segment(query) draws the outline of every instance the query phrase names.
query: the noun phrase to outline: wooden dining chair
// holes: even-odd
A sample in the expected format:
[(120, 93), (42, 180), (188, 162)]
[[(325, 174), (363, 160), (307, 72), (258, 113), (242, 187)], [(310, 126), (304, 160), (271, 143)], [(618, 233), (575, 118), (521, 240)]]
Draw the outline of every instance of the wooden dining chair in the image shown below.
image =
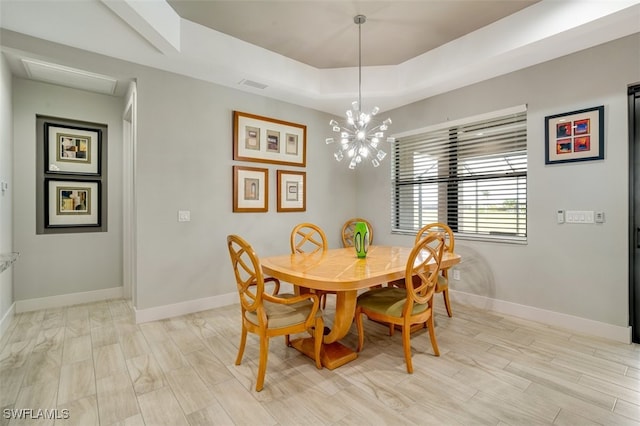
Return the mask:
[(367, 226), (369, 230), (369, 245), (373, 245), (373, 228), (371, 224), (365, 219), (356, 217), (348, 220), (343, 224), (341, 237), (342, 236), (343, 247), (350, 247), (354, 246), (354, 230), (356, 222), (364, 222)]
[[(445, 252), (453, 253), (455, 246), (454, 234), (451, 228), (447, 224), (441, 223), (432, 223), (425, 226), (419, 230), (416, 236), (416, 242), (422, 238), (426, 233), (433, 232), (439, 232), (443, 234), (445, 241)], [(444, 300), (446, 310), (449, 317), (452, 317), (452, 311), (449, 296), (448, 286), (449, 282), (449, 268), (442, 268), (441, 273), (438, 277), (438, 280), (436, 288), (436, 293), (442, 293)]]
[(309, 332), (314, 338), (314, 356), (317, 369), (321, 369), (320, 353), (323, 336), (324, 324), (318, 296), (314, 294), (295, 295), (291, 294), (273, 295), (265, 291), (265, 281), (259, 259), (252, 247), (243, 239), (236, 235), (228, 235), (227, 244), (239, 294), (242, 317), (242, 326), (241, 339), (235, 364), (239, 366), (242, 360), (248, 332), (257, 334), (260, 338), (260, 349), (258, 373), (255, 390), (260, 392), (263, 388), (268, 356), (269, 338), (275, 336), (285, 336), (285, 343), (290, 347), (290, 334)]
[(290, 237), (291, 253), (313, 253), (319, 251), (326, 251), (328, 247), (326, 235), (320, 227), (312, 223), (305, 222), (295, 226), (292, 231)]
[(364, 330), (362, 316), (366, 315), (371, 320), (401, 326), (404, 355), (408, 374), (413, 372), (411, 349), (411, 325), (427, 323), (430, 340), (435, 356), (439, 356), (439, 351), (436, 339), (433, 318), (433, 298), (437, 284), (441, 261), (445, 246), (442, 234), (433, 232), (429, 233), (414, 246), (408, 259), (405, 274), (405, 280), (414, 281), (415, 285), (408, 285), (403, 288), (393, 287), (386, 287), (370, 290), (358, 296), (355, 315), (355, 320), (358, 333), (358, 342), (357, 351), (361, 352), (364, 342)]
[[(301, 253), (312, 253), (329, 250), (325, 232), (318, 226), (312, 223), (305, 222), (299, 224), (294, 227), (291, 233), (290, 238), (291, 254)], [(315, 293), (319, 296), (322, 309), (326, 309), (326, 294), (334, 294), (336, 293), (331, 291), (315, 290)]]
[[(420, 229), (416, 235), (415, 243), (419, 242), (424, 237), (426, 233), (433, 232), (438, 232), (442, 233), (445, 239), (445, 252), (453, 253), (455, 245), (454, 233), (448, 225), (443, 223), (430, 223)], [(438, 281), (436, 289), (436, 293), (442, 293), (444, 300), (446, 310), (449, 317), (452, 317), (452, 311), (448, 292), (449, 276), (448, 277), (449, 268), (443, 268), (440, 275), (438, 277)], [(405, 283), (404, 279), (389, 282), (389, 286), (404, 287)]]

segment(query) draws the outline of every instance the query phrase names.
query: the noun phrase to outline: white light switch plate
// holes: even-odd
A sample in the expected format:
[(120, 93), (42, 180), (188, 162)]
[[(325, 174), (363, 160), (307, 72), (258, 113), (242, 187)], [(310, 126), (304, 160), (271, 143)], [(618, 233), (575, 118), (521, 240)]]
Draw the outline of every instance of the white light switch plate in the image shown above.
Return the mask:
[(590, 224), (594, 223), (594, 211), (571, 211), (567, 210), (565, 214), (565, 219), (566, 223), (579, 223)]
[(187, 211), (181, 210), (179, 211), (178, 212), (178, 222), (189, 222), (190, 220), (190, 211)]

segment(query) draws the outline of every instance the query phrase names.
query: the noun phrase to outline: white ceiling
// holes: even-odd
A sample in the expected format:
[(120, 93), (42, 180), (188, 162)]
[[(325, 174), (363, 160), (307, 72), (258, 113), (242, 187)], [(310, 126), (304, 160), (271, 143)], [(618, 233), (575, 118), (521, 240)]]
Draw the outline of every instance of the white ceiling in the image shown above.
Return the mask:
[[(356, 14), (365, 14), (368, 20), (362, 27), (363, 60), (362, 84), (363, 104), (380, 106), (383, 111), (552, 59), (640, 31), (640, 0), (544, 0), (537, 2), (464, 0), (362, 1), (317, 0), (261, 1), (112, 0), (0, 0), (0, 28), (18, 33), (227, 86), (253, 93), (340, 115), (358, 95), (357, 48), (358, 26), (352, 22)], [(30, 52), (8, 46), (0, 39), (2, 51), (8, 57), (13, 73), (27, 77), (21, 58), (30, 57)], [(64, 59), (40, 54), (36, 59), (62, 67), (69, 66)], [(185, 19), (177, 14), (176, 9), (185, 16), (202, 23)], [(89, 69), (89, 73), (100, 74), (99, 70)]]
[(169, 5), (183, 18), (314, 67), (321, 68), (358, 67), (358, 26), (354, 21), (354, 16), (362, 14), (366, 16), (366, 21), (362, 26), (362, 62), (363, 66), (397, 65), (497, 21), (539, 1), (535, 0), (515, 0), (395, 1), (229, 1), (168, 0)]

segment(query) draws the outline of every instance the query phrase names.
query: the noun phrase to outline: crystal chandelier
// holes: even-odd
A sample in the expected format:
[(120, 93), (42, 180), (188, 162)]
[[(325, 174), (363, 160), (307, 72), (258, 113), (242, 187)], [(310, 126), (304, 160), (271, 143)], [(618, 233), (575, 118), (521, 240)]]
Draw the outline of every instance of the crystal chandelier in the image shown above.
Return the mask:
[[(346, 156), (351, 159), (348, 168), (353, 169), (364, 160), (370, 158), (374, 167), (378, 167), (387, 154), (383, 150), (378, 148), (379, 143), (384, 139), (384, 133), (392, 122), (390, 118), (380, 122), (373, 118), (379, 111), (379, 107), (374, 107), (370, 114), (362, 113), (362, 102), (361, 85), (362, 77), (361, 44), (361, 25), (366, 22), (366, 16), (357, 14), (354, 18), (354, 23), (358, 24), (359, 81), (358, 100), (352, 103), (352, 108), (346, 112), (346, 122), (341, 124), (333, 118), (329, 123), (333, 131), (340, 134), (338, 141), (338, 148), (334, 154), (335, 160), (340, 161)], [(331, 136), (325, 140), (328, 145), (337, 141)], [(394, 138), (388, 137), (386, 142), (394, 142)]]

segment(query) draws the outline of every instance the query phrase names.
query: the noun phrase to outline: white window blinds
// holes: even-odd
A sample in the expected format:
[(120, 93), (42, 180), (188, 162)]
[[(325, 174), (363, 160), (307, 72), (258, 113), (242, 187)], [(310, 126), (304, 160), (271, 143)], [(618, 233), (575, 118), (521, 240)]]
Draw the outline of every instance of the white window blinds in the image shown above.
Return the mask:
[(527, 187), (526, 107), (522, 106), (497, 113), (437, 126), (411, 134), (397, 136), (392, 158), (392, 230), (396, 232), (415, 232), (428, 223), (441, 222), (448, 224), (458, 235), (495, 240), (526, 241), (527, 223), (526, 199)]

